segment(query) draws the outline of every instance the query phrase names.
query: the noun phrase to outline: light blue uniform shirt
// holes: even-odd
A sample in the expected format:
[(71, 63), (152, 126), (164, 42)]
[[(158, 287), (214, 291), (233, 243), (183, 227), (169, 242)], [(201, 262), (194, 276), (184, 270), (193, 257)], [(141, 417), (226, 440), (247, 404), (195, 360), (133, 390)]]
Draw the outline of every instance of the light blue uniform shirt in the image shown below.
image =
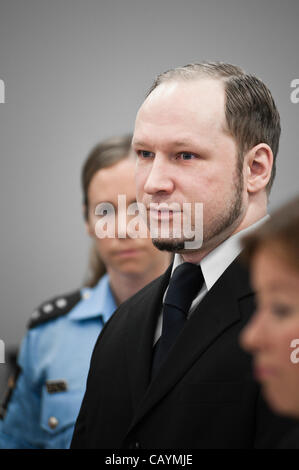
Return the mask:
[[(18, 360), (21, 371), (16, 383), (3, 420), (0, 420), (0, 448), (69, 448), (77, 416), (79, 412), (85, 389), (91, 356), (95, 343), (104, 324), (110, 317), (117, 307), (110, 289), (107, 273), (94, 288), (85, 288), (81, 290), (81, 300), (66, 314), (57, 318), (49, 320), (30, 329), (23, 339)], [(66, 390), (51, 390), (47, 384), (49, 380), (54, 384), (64, 383)], [(49, 303), (44, 305), (44, 312), (51, 311), (53, 305)], [(65, 300), (60, 298), (55, 304), (64, 306)]]

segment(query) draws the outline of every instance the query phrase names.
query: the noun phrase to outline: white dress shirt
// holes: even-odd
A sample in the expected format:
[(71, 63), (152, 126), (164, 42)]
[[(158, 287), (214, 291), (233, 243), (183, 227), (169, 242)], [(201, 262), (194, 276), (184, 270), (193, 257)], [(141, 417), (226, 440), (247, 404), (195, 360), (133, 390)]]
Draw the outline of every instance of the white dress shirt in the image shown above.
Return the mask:
[[(271, 216), (267, 215), (255, 223), (228, 238), (209, 253), (198, 263), (200, 265), (204, 279), (203, 286), (193, 301), (187, 316), (188, 319), (192, 314), (200, 302), (207, 293), (221, 276), (228, 267), (240, 253), (242, 249), (241, 242), (241, 238), (254, 230), (268, 219)], [(162, 308), (157, 324), (154, 340), (154, 345), (161, 335), (162, 329)], [(184, 261), (181, 255), (176, 253), (174, 259), (171, 275), (171, 277), (176, 267), (183, 263)], [(167, 288), (163, 297), (163, 305), (167, 291)]]

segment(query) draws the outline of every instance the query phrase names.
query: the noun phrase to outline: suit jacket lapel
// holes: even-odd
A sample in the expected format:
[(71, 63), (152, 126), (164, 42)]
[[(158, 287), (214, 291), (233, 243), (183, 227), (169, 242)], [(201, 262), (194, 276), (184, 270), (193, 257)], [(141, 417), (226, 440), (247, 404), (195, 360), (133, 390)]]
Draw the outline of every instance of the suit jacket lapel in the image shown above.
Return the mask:
[[(150, 304), (145, 314), (145, 321), (143, 327), (140, 321), (138, 327), (142, 329), (138, 342), (138, 359), (134, 358), (129, 366), (135, 374), (142, 374), (133, 380), (137, 386), (138, 390), (134, 391), (135, 399), (135, 405), (138, 404), (131, 428), (160, 400), (167, 394), (192, 366), (210, 345), (228, 328), (238, 321), (240, 317), (238, 302), (240, 298), (252, 293), (249, 283), (247, 271), (235, 260), (227, 269), (221, 277), (206, 295), (187, 322), (181, 334), (158, 373), (148, 387), (151, 362), (153, 337), (157, 319), (161, 306), (162, 296), (167, 284), (167, 282), (159, 298), (159, 306), (155, 305), (155, 317)], [(137, 367), (131, 367), (135, 359)], [(145, 392), (140, 402), (143, 390)], [(154, 288), (159, 291), (158, 285)]]
[[(172, 263), (165, 273), (154, 281), (147, 287), (143, 297), (139, 299), (137, 303), (130, 307), (130, 311), (128, 317), (126, 341), (127, 339), (126, 350), (129, 376), (134, 406), (136, 409), (148, 387), (150, 380), (152, 354), (154, 335), (157, 323), (158, 317), (161, 311), (163, 294), (168, 284), (172, 267)], [(149, 296), (148, 289), (151, 291)]]

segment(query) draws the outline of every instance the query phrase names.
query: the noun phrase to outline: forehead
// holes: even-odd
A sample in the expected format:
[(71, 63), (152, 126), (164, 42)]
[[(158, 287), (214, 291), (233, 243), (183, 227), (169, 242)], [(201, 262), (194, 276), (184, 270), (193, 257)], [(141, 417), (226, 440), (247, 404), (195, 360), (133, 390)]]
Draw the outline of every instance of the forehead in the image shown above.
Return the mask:
[(138, 139), (147, 138), (152, 138), (155, 132), (159, 133), (163, 132), (164, 136), (169, 132), (169, 137), (173, 137), (175, 132), (176, 139), (190, 137), (194, 135), (203, 136), (207, 134), (223, 132), (225, 125), (225, 95), (223, 83), (219, 80), (208, 78), (200, 78), (202, 79), (183, 81), (172, 81), (163, 83), (156, 88), (148, 97), (139, 109), (136, 119), (133, 143), (134, 145)]
[(267, 246), (261, 246), (254, 255), (251, 265), (254, 284), (257, 290), (275, 294), (276, 293), (285, 292), (289, 295), (295, 295), (299, 302), (299, 270), (296, 270), (287, 260), (285, 251), (280, 247), (274, 243)]
[(125, 194), (129, 197), (134, 197), (135, 193), (135, 160), (131, 157), (123, 160), (110, 167), (98, 170), (93, 176), (88, 188), (88, 196), (89, 202), (112, 201), (117, 200), (118, 194)]

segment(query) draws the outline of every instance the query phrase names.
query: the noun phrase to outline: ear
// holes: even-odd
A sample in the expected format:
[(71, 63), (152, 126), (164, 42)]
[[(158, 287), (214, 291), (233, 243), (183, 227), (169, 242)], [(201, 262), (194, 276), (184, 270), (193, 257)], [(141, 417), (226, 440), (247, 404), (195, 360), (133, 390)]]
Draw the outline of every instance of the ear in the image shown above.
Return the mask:
[(273, 162), (273, 154), (271, 149), (269, 145), (264, 143), (260, 143), (248, 151), (245, 156), (244, 160), (244, 164), (246, 173), (247, 191), (250, 193), (256, 193), (260, 191), (265, 189), (270, 179), (272, 170)]

